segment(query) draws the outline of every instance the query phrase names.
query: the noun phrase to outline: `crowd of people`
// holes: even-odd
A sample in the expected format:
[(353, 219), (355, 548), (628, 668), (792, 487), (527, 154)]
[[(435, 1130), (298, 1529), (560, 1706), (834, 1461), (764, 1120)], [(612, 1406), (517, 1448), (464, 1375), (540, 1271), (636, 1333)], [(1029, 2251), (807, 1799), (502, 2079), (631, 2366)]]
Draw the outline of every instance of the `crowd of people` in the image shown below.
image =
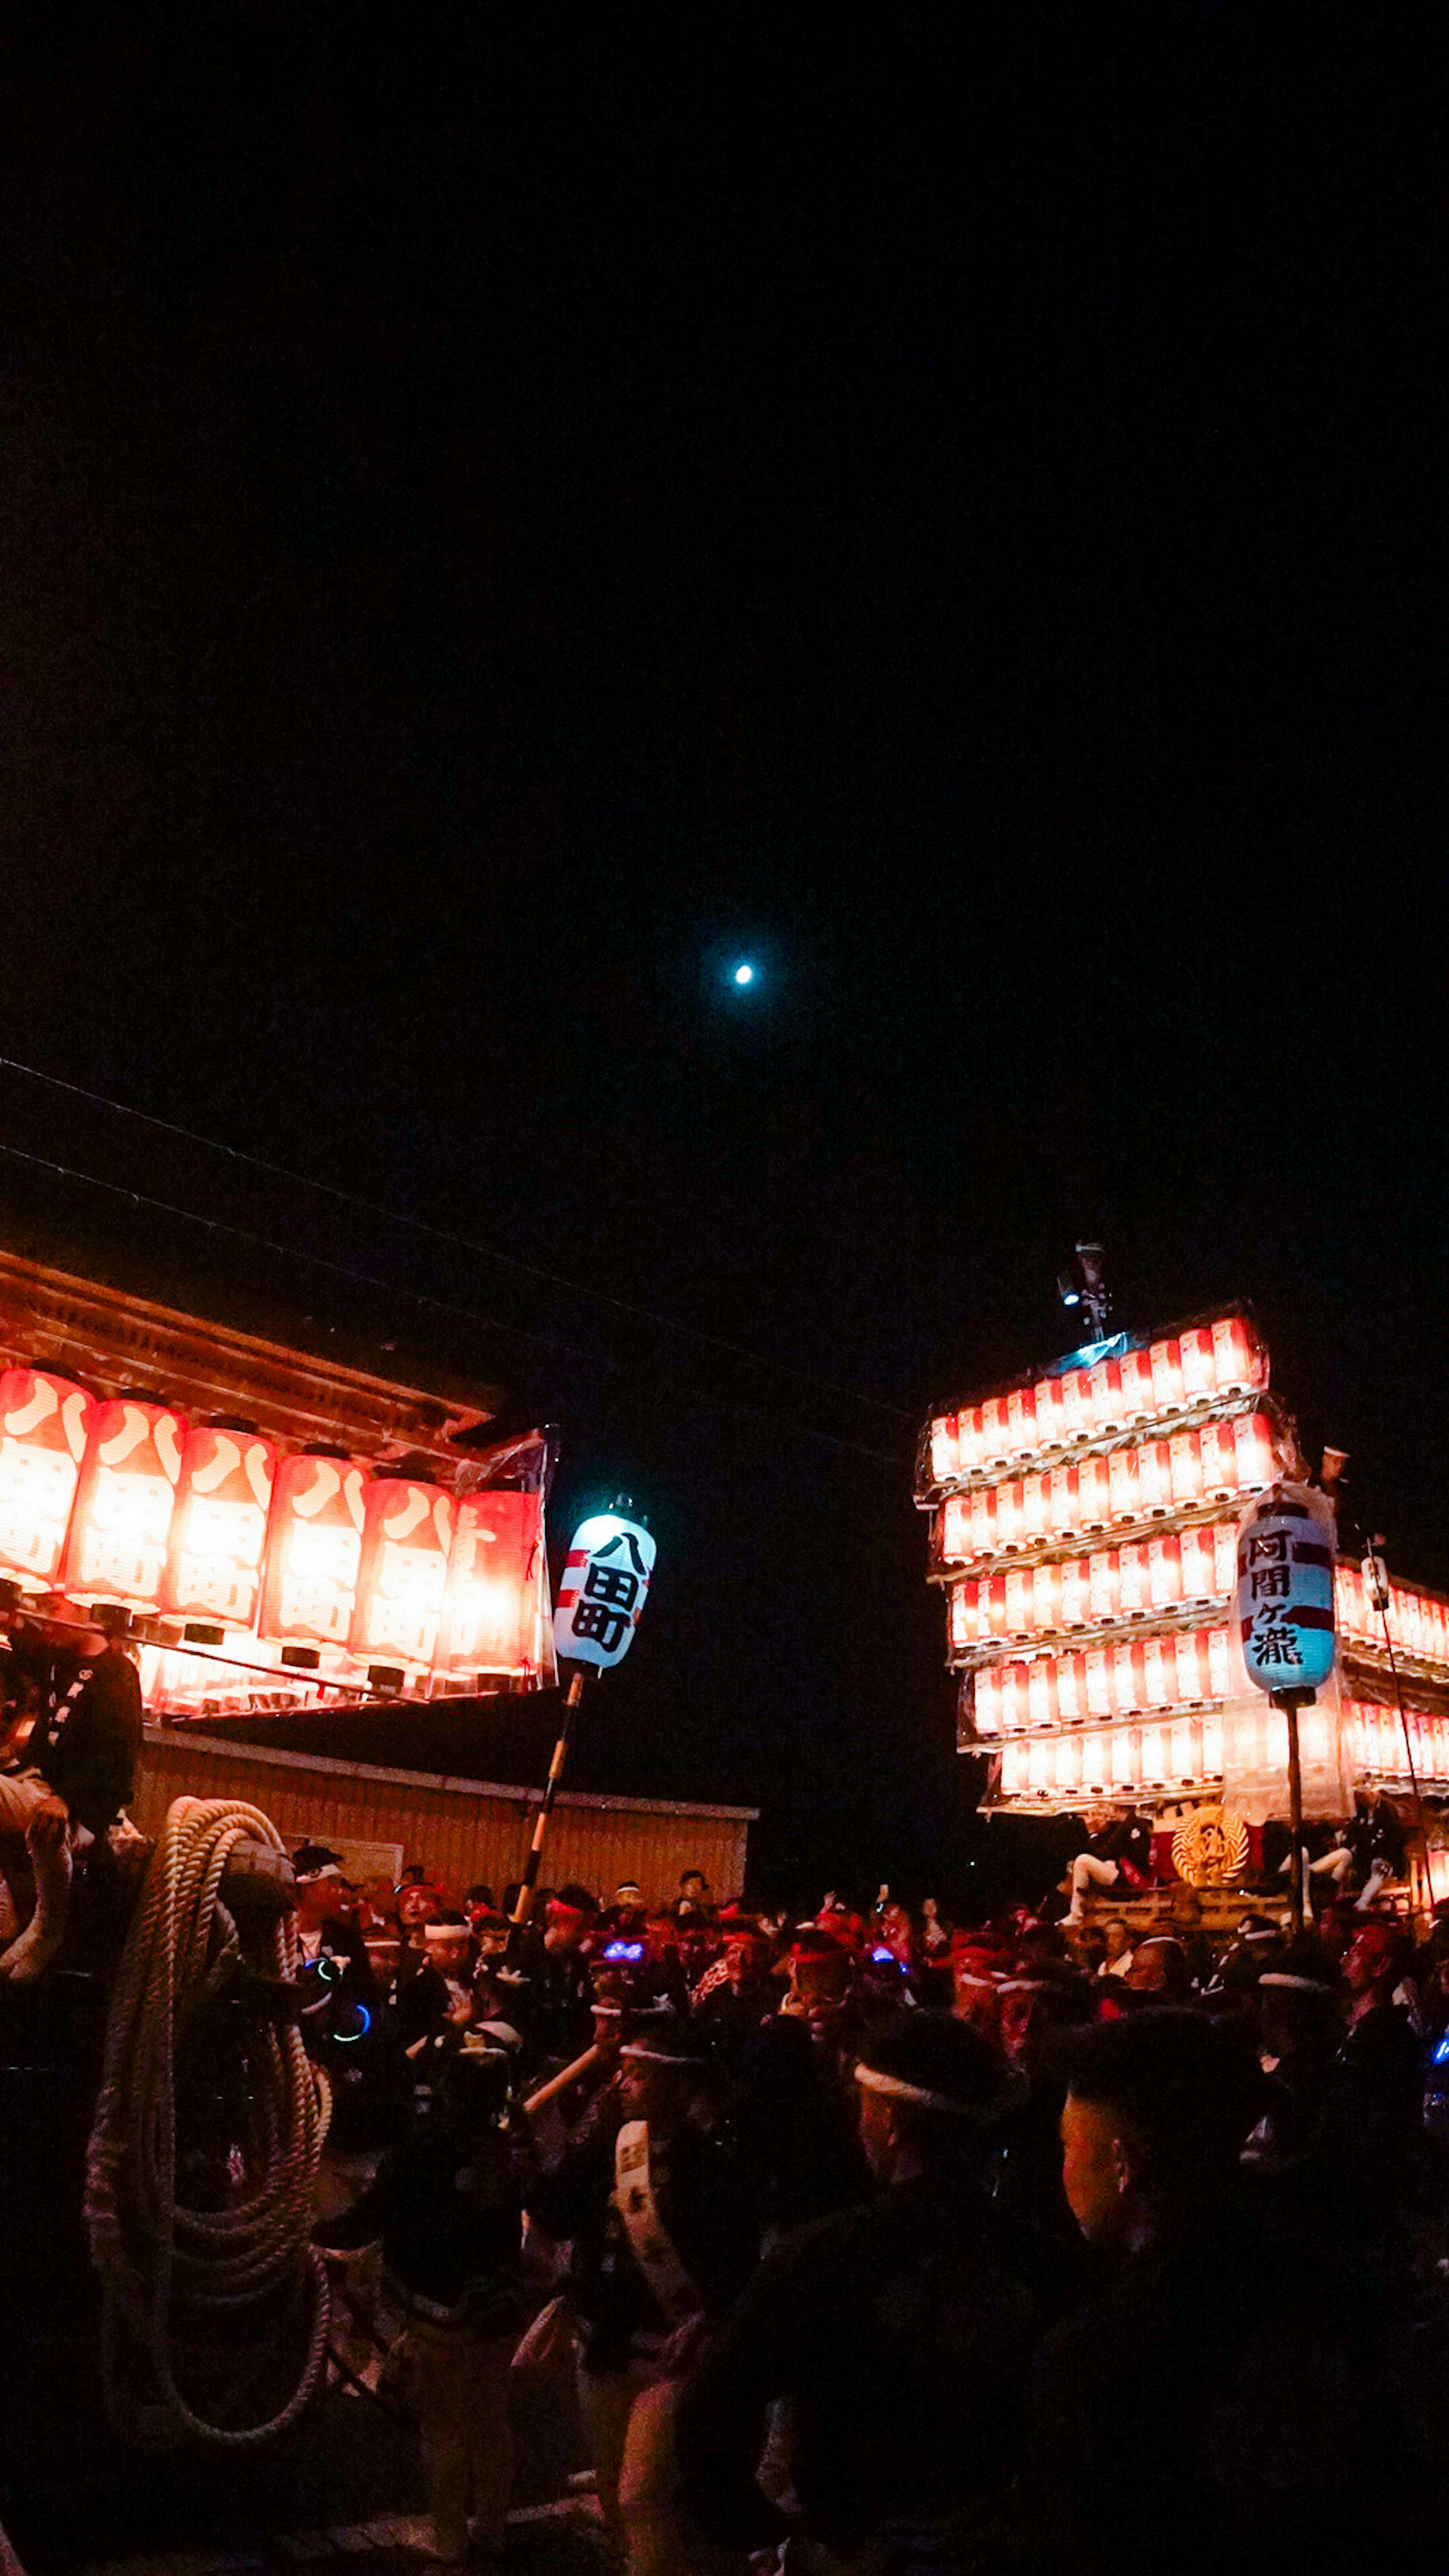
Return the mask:
[(511, 2476), (509, 2381), (521, 2369), (574, 2410), (592, 2462), (607, 2554), (628, 2576), (709, 2576), (750, 2566), (869, 2572), (1094, 2570), (1141, 2553), (1191, 2571), (1259, 2547), (1363, 2567), (1436, 2564), (1433, 2408), (1449, 2247), (1449, 1908), (1417, 1942), (1400, 1916), (1331, 1876), (1315, 1928), (1294, 1936), (1269, 1905), (1211, 1933), (1194, 1889), (1136, 1878), (1133, 1924), (1067, 1880), (1037, 1908), (954, 1926), (936, 1905), (826, 1898), (802, 1920), (716, 1900), (697, 1871), (667, 1904), (559, 1885), (524, 1929), (511, 1925), (517, 1890), (448, 1892), (415, 1866), (398, 1886), (348, 1884), (342, 1859), (316, 1844), (295, 1854), (305, 2029), (334, 2086), (334, 2147), (319, 2235), (345, 2285), (379, 2264), (401, 2327), (384, 2369), (419, 2414), (437, 2559), (486, 2561), (503, 2549)]

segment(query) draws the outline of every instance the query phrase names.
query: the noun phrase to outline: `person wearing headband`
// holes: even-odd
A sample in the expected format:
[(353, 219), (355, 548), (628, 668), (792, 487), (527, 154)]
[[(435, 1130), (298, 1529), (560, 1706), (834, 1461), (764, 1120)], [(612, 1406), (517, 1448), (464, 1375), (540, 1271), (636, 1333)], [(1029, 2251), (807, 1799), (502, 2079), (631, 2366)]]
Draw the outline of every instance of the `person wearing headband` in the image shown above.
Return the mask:
[[(859, 2043), (852, 2072), (860, 2134), (876, 2190), (871, 2203), (796, 2230), (775, 2246), (697, 2363), (681, 2395), (675, 2434), (686, 2505), (708, 2540), (722, 2547), (762, 2550), (790, 2536), (848, 2566), (975, 2565), (1020, 2456), (1017, 2402), (1033, 2342), (1053, 2313), (1041, 2290), (1042, 2259), (999, 2214), (987, 2190), (988, 2163), (1011, 2086), (990, 2043), (970, 2024), (948, 2014), (902, 2011), (871, 2027)], [(788, 2471), (797, 2509), (787, 2512), (763, 2493), (755, 2475), (772, 2409), (784, 2406), (793, 2425)]]
[[(1262, 2104), (1261, 2082), (1245, 2032), (1196, 2011), (1154, 2006), (1083, 2032), (1073, 2052), (1063, 2131), (1066, 2194), (1099, 2266), (1099, 2292), (1051, 2330), (1035, 2360), (1029, 2397), (1028, 2467), (1018, 2493), (1015, 2544), (1026, 2566), (1104, 2576), (1124, 2560), (1195, 2576), (1226, 2567), (1339, 2565), (1363, 2570), (1441, 2565), (1438, 2534), (1426, 2520), (1422, 2449), (1404, 2400), (1410, 2376), (1396, 2364), (1402, 2280), (1371, 2261), (1315, 2208), (1242, 2161)], [(1318, 1971), (1296, 1948), (1293, 1966), (1269, 1973), (1309, 1977)]]
[(581, 2339), (579, 2394), (608, 2542), (615, 2560), (629, 2568), (679, 2565), (671, 2428), (678, 2352), (742, 2289), (758, 2252), (758, 2224), (729, 2142), (714, 2124), (703, 2051), (688, 2025), (666, 2010), (630, 2014), (617, 2058), (618, 2079), (555, 2167), (537, 2169), (525, 2197), (531, 2220), (545, 2235), (572, 2241), (568, 2297)]

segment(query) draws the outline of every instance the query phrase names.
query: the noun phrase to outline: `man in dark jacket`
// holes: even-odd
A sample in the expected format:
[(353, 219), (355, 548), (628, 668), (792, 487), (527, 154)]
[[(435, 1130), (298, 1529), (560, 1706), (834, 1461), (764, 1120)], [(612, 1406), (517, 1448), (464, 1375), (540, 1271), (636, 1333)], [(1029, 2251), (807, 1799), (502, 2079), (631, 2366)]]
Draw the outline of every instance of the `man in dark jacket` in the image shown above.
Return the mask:
[(1065, 2192), (1082, 2230), (1113, 2268), (1109, 2287), (1049, 2336), (1036, 2367), (1031, 2444), (1020, 2504), (1026, 2564), (1051, 2576), (1066, 2568), (1091, 2576), (1119, 2567), (1126, 2537), (1134, 2560), (1195, 2576), (1230, 2565), (1426, 2566), (1423, 2473), (1395, 2387), (1395, 2348), (1404, 2338), (1380, 2282), (1260, 2177), (1243, 2176), (1238, 2155), (1258, 2104), (1252, 2061), (1221, 2028), (1191, 2012), (1152, 2008), (1085, 2033), (1077, 2045), (1063, 2119)]
[(403, 2365), (418, 2410), (436, 2559), (445, 2564), (465, 2561), (470, 2542), (482, 2553), (501, 2549), (511, 2480), (508, 2367), (523, 2319), (521, 2214), (501, 2122), (509, 2065), (505, 2055), (468, 2049), (449, 2061), (443, 2076), (439, 2112), (384, 2158), (372, 2183), (352, 2207), (318, 2231), (319, 2241), (334, 2252), (354, 2252), (380, 2241), (385, 2269), (409, 2316)]
[(16, 1984), (30, 1982), (45, 1970), (60, 1943), (68, 1916), (74, 1839), (79, 1828), (100, 1842), (132, 1795), (144, 1723), (138, 1674), (120, 1642), (127, 1624), (126, 1612), (103, 1608), (93, 1616), (60, 1602), (47, 1624), (57, 1652), (17, 1769), (0, 1774), (0, 1848), (10, 1845), (9, 1881), (23, 1842), (34, 1876), (36, 1901), (31, 1921), (0, 1957), (0, 1977)]
[[(680, 2400), (675, 2436), (686, 2502), (707, 2536), (732, 2548), (762, 2548), (795, 2528), (808, 2543), (875, 2569), (917, 2562), (975, 2564), (1019, 2460), (1018, 2400), (1032, 2346), (1057, 2305), (1057, 2264), (1048, 2251), (1001, 2216), (988, 2196), (985, 2165), (1008, 2081), (982, 2035), (952, 2017), (913, 2012), (865, 2037), (854, 2073), (863, 2145), (878, 2188), (873, 2204), (801, 2228), (774, 2247), (698, 2362)], [(755, 2479), (772, 2416), (790, 2424), (788, 2472), (799, 2520), (768, 2499)]]

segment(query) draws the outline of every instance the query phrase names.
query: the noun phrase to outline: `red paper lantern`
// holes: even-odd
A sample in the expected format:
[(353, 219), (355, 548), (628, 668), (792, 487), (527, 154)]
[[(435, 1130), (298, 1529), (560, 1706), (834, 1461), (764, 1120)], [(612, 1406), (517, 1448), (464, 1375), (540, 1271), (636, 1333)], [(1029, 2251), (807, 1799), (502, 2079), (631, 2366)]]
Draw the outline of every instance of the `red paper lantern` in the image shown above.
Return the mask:
[(345, 1457), (304, 1452), (284, 1459), (276, 1471), (259, 1625), (263, 1638), (320, 1647), (345, 1647), (349, 1637), (360, 1566), (364, 1477), (363, 1468)]
[(1085, 1531), (1108, 1527), (1111, 1515), (1109, 1469), (1105, 1458), (1098, 1456), (1084, 1459), (1073, 1472), (1076, 1480), (1074, 1525)]
[(1002, 1464), (1010, 1453), (1010, 1443), (1006, 1399), (999, 1397), (987, 1400), (982, 1407), (982, 1460), (985, 1465), (990, 1466)]
[(1154, 1440), (1145, 1443), (1137, 1453), (1141, 1494), (1141, 1507), (1144, 1512), (1158, 1517), (1171, 1511), (1173, 1503), (1170, 1442), (1164, 1440)]
[(1194, 1405), (1211, 1400), (1217, 1394), (1217, 1378), (1211, 1327), (1195, 1327), (1180, 1336), (1179, 1347), (1186, 1404)]
[(85, 1600), (105, 1599), (136, 1607), (156, 1607), (160, 1596), (186, 1427), (182, 1418), (159, 1404), (129, 1397), (104, 1402), (95, 1407), (79, 1479), (64, 1564), (62, 1589)]
[(1001, 1728), (1004, 1733), (1023, 1732), (1027, 1719), (1027, 1667), (1023, 1662), (1013, 1661), (999, 1667), (1001, 1695)]
[(987, 1557), (995, 1553), (997, 1544), (997, 1489), (988, 1486), (976, 1489), (969, 1499), (969, 1555), (973, 1557)]
[(1023, 1484), (1020, 1480), (1009, 1480), (996, 1488), (996, 1546), (1002, 1550), (1020, 1547), (1025, 1541)]
[(1043, 1656), (1035, 1659), (1027, 1667), (1027, 1687), (1028, 1717), (1031, 1728), (1037, 1731), (1055, 1728), (1058, 1716), (1055, 1667), (1053, 1657)]
[(1033, 1391), (1034, 1408), (1039, 1448), (1044, 1451), (1058, 1447), (1066, 1437), (1066, 1421), (1061, 1379), (1047, 1379), (1037, 1383)]
[(431, 1667), (436, 1652), (454, 1534), (454, 1501), (438, 1487), (405, 1477), (379, 1475), (366, 1489), (360, 1568), (348, 1643), (352, 1652), (364, 1661), (396, 1657), (405, 1667)]
[(1015, 1456), (1031, 1455), (1038, 1445), (1034, 1389), (1019, 1389), (1012, 1392), (1007, 1399), (1008, 1436), (1011, 1452)]
[(1124, 1353), (1119, 1363), (1122, 1415), (1126, 1421), (1151, 1421), (1157, 1410), (1150, 1353), (1146, 1348)]
[(1022, 1524), (1024, 1537), (1030, 1542), (1038, 1542), (1048, 1534), (1048, 1479), (1040, 1473), (1027, 1475), (1022, 1482)]
[(1182, 1567), (1180, 1545), (1176, 1536), (1151, 1539), (1148, 1547), (1150, 1592), (1153, 1609), (1162, 1610), (1174, 1607), (1182, 1599)]
[(983, 1462), (983, 1431), (982, 1410), (979, 1406), (969, 1410), (961, 1409), (956, 1418), (957, 1474), (964, 1478), (976, 1472)]
[(1109, 1502), (1112, 1521), (1116, 1523), (1125, 1523), (1141, 1517), (1142, 1501), (1138, 1451), (1134, 1448), (1113, 1451), (1108, 1459), (1109, 1481)]
[(1118, 1617), (1120, 1608), (1120, 1571), (1117, 1551), (1104, 1549), (1094, 1553), (1089, 1562), (1089, 1592), (1090, 1616), (1095, 1623), (1103, 1625), (1111, 1623)]
[(1256, 1413), (1240, 1417), (1233, 1425), (1237, 1491), (1248, 1493), (1271, 1484), (1276, 1473), (1271, 1427), (1266, 1415)]
[(1079, 1725), (1087, 1714), (1085, 1658), (1081, 1652), (1067, 1653), (1056, 1659), (1056, 1698), (1059, 1722), (1063, 1725)]
[(1176, 1672), (1171, 1640), (1158, 1636), (1151, 1636), (1143, 1641), (1143, 1681), (1145, 1705), (1155, 1708), (1168, 1708), (1177, 1703)]
[(1038, 1634), (1053, 1634), (1062, 1626), (1061, 1567), (1056, 1564), (1044, 1564), (1035, 1569), (1032, 1583), (1031, 1614), (1033, 1631)]
[(54, 1583), (70, 1521), (93, 1408), (91, 1397), (67, 1379), (47, 1371), (13, 1368), (0, 1375), (0, 1567), (34, 1589), (49, 1589)]
[(1030, 1569), (1014, 1568), (1007, 1571), (1004, 1581), (1006, 1633), (1015, 1638), (1030, 1635), (1033, 1623), (1031, 1612), (1033, 1577)]
[(1238, 1489), (1238, 1455), (1232, 1422), (1209, 1422), (1197, 1435), (1202, 1474), (1202, 1493), (1205, 1500), (1235, 1494)]
[(1215, 1378), (1217, 1393), (1233, 1395), (1256, 1390), (1266, 1382), (1265, 1356), (1261, 1345), (1242, 1317), (1222, 1319), (1212, 1327)]
[(1000, 1667), (984, 1666), (973, 1677), (973, 1706), (975, 1726), (978, 1736), (996, 1737), (1001, 1733), (1001, 1680)]
[(1176, 1338), (1166, 1338), (1155, 1342), (1149, 1347), (1155, 1410), (1160, 1417), (1183, 1410), (1186, 1400), (1180, 1347)]
[(1212, 1599), (1217, 1594), (1214, 1560), (1214, 1534), (1211, 1528), (1195, 1527), (1182, 1532), (1180, 1537), (1181, 1599), (1186, 1602)]
[(1169, 1444), (1172, 1497), (1174, 1508), (1186, 1508), (1201, 1501), (1203, 1494), (1202, 1460), (1197, 1433), (1183, 1430), (1172, 1437)]
[(1119, 1715), (1130, 1715), (1141, 1709), (1145, 1702), (1145, 1689), (1143, 1647), (1140, 1641), (1118, 1643), (1110, 1649), (1109, 1682), (1114, 1708)]
[(1093, 1426), (1086, 1371), (1071, 1370), (1062, 1374), (1060, 1381), (1066, 1435), (1069, 1441), (1089, 1437)]
[(1147, 1549), (1143, 1542), (1122, 1547), (1119, 1552), (1119, 1614), (1122, 1618), (1143, 1616), (1151, 1606), (1149, 1562)]
[[(436, 1668), (449, 1674), (510, 1673), (532, 1668), (535, 1661), (543, 1548), (543, 1499), (536, 1492), (496, 1491), (469, 1496), (459, 1503)], [(952, 1645), (972, 1642), (956, 1635), (956, 1622), (966, 1609), (965, 1594), (979, 1587), (957, 1586), (952, 1596)]]
[(959, 1450), (956, 1415), (947, 1415), (933, 1420), (930, 1429), (930, 1455), (932, 1480), (939, 1487), (953, 1482), (959, 1471)]
[(1089, 1564), (1085, 1558), (1064, 1561), (1061, 1567), (1061, 1625), (1068, 1630), (1084, 1627), (1091, 1617)]
[(961, 1563), (969, 1561), (977, 1551), (974, 1544), (972, 1525), (973, 1504), (969, 1498), (953, 1497), (944, 1504), (941, 1519), (941, 1555), (944, 1563)]
[(161, 1607), (174, 1613), (217, 1620), (238, 1627), (251, 1626), (259, 1590), (276, 1462), (275, 1446), (255, 1434), (219, 1426), (191, 1429), (184, 1443), (167, 1561), (161, 1587)]
[[(1215, 1524), (1211, 1530), (1212, 1558), (1212, 1591), (1215, 1597), (1226, 1598), (1234, 1592), (1237, 1578), (1237, 1524), (1229, 1521)], [(1204, 1539), (1210, 1534), (1204, 1531)]]
[(1202, 1632), (1197, 1631), (1180, 1631), (1173, 1642), (1175, 1666), (1175, 1699), (1179, 1704), (1200, 1702), (1209, 1696), (1207, 1660)]
[(1094, 1364), (1088, 1372), (1087, 1404), (1092, 1429), (1096, 1434), (1113, 1428), (1123, 1420), (1123, 1395), (1119, 1363), (1115, 1360), (1103, 1360)]

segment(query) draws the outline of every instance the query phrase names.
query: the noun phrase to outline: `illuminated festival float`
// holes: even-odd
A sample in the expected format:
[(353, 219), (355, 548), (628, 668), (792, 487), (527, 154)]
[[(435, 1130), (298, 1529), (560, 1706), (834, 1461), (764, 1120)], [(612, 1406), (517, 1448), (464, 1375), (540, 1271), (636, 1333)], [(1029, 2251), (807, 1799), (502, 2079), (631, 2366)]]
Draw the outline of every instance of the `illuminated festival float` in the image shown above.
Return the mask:
[[(984, 1807), (1051, 1814), (1129, 1800), (1207, 1849), (1247, 1856), (1248, 1828), (1287, 1814), (1287, 1716), (1248, 1679), (1235, 1620), (1238, 1528), (1246, 1507), (1280, 1480), (1307, 1480), (1293, 1419), (1270, 1389), (1269, 1351), (1248, 1310), (1235, 1306), (1161, 1333), (1105, 1335), (1050, 1367), (930, 1419), (919, 1452), (915, 1499), (930, 1516), (930, 1575), (945, 1595), (948, 1662), (960, 1675), (958, 1746), (990, 1761)], [(1336, 1672), (1300, 1718), (1304, 1812), (1339, 1819), (1352, 1812), (1355, 1789), (1426, 1793), (1437, 1803), (1449, 1790), (1449, 1602), (1384, 1578), (1379, 1559), (1334, 1558)], [(1086, 1247), (1089, 1310), (1097, 1247)]]
[(542, 1433), (490, 1444), (483, 1403), (402, 1386), (71, 1277), (0, 1253), (0, 1572), (21, 1602), (57, 1592), (75, 1604), (123, 1607), (141, 1648), (142, 1695), (151, 1714), (178, 1720), (390, 1699), (542, 1689), (556, 1680), (544, 1528), (549, 1445)]

